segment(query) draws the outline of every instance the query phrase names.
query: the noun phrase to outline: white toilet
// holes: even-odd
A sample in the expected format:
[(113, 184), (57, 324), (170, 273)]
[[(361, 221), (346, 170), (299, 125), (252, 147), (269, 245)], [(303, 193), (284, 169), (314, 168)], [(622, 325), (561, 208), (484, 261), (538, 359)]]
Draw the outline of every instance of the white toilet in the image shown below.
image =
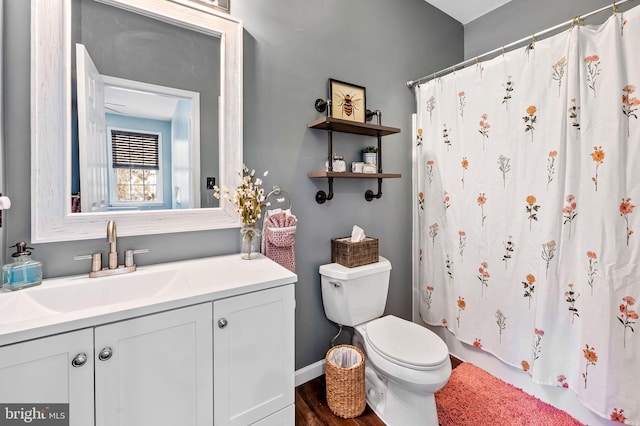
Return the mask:
[(358, 267), (348, 268), (336, 263), (320, 266), (323, 303), (327, 318), (340, 325), (355, 327), (353, 344), (361, 348), (366, 355), (365, 374), (367, 402), (374, 412), (389, 426), (438, 425), (434, 393), (446, 384), (452, 372), (447, 345), (435, 333), (417, 324), (390, 315), (382, 317), (386, 303), (391, 265), (387, 259), (379, 256), (379, 262)]

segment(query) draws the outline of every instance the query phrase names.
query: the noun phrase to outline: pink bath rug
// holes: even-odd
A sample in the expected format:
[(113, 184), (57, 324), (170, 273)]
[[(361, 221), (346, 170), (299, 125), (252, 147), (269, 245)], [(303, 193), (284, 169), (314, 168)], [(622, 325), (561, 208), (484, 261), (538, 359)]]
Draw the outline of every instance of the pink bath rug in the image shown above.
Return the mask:
[(466, 362), (461, 364), (453, 370), (449, 381), (435, 396), (439, 421), (442, 426), (482, 426), (486, 425), (497, 426), (573, 426), (583, 425), (565, 412), (550, 405), (495, 377), (472, 364)]

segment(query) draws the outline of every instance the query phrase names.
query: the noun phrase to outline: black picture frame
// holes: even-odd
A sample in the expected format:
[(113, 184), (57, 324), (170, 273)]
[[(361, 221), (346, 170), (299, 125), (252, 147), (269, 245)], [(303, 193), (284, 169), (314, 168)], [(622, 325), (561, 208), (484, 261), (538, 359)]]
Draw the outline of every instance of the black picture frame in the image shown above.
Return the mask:
[(328, 83), (329, 95), (331, 102), (331, 108), (330, 115), (335, 118), (354, 122), (365, 123), (366, 101), (366, 89), (365, 87), (330, 78)]

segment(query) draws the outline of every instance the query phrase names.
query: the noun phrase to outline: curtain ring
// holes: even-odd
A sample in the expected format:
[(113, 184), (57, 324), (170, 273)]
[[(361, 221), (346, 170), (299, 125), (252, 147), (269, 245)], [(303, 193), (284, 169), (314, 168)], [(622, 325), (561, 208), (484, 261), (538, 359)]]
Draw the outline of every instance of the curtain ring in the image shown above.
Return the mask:
[(502, 46), (502, 55), (504, 59), (505, 52), (505, 48), (506, 47)]
[(576, 16), (572, 21), (571, 28), (572, 31), (575, 26), (580, 27), (581, 23), (581, 19), (580, 16)]
[(612, 10), (614, 17), (617, 13), (617, 7), (615, 1), (614, 1), (612, 5)]
[(536, 41), (535, 34), (532, 34), (531, 39), (531, 43), (532, 45), (535, 44)]

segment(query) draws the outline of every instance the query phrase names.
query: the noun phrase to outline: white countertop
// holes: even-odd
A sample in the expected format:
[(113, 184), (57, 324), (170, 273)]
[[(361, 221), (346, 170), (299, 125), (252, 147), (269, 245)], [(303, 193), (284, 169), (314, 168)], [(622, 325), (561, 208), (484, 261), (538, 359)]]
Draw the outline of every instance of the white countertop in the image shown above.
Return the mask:
[[(297, 282), (297, 275), (263, 256), (253, 260), (242, 260), (238, 254), (138, 267), (133, 273), (101, 278), (88, 278), (88, 274), (43, 280), (41, 285), (20, 290), (0, 292), (0, 346), (50, 335), (104, 324), (139, 316), (229, 297)], [(136, 288), (136, 280), (141, 285)]]

